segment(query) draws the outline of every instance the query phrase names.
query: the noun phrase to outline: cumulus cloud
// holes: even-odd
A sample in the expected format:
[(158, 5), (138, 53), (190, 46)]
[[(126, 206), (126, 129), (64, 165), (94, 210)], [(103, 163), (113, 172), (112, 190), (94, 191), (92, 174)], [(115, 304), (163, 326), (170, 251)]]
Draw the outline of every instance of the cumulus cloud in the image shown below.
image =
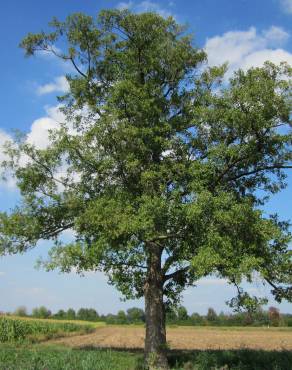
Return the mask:
[[(35, 145), (37, 149), (44, 149), (48, 146), (50, 142), (49, 135), (50, 130), (53, 130), (59, 128), (62, 121), (63, 123), (65, 118), (60, 109), (60, 105), (50, 107), (46, 107), (45, 110), (46, 114), (45, 116), (35, 120), (32, 124), (28, 133), (26, 137), (26, 141), (30, 144)], [(13, 140), (12, 136), (5, 132), (0, 130), (0, 164), (7, 159), (8, 159), (5, 153), (5, 143), (14, 141)], [(16, 187), (15, 179), (8, 173), (4, 175), (6, 175), (6, 181), (0, 182), (0, 185), (13, 191)], [(20, 159), (20, 165), (24, 166), (28, 163), (29, 159), (25, 156)]]
[[(74, 127), (73, 122), (67, 121), (65, 116), (61, 110), (62, 105), (60, 104), (55, 106), (49, 106), (45, 107), (45, 115), (35, 120), (27, 133), (25, 139), (27, 143), (33, 145), (37, 149), (46, 149), (50, 144), (50, 132), (60, 128), (62, 124), (66, 122), (66, 126), (69, 135), (79, 135), (79, 132)], [(64, 157), (64, 162), (54, 174), (58, 188), (59, 191), (65, 190), (64, 189), (61, 183), (64, 178), (69, 176), (71, 181), (75, 182), (75, 183), (80, 181), (80, 173), (74, 173), (68, 174), (68, 166), (66, 163)], [(5, 132), (0, 130), (0, 166), (4, 160), (8, 159), (5, 153), (5, 143), (10, 141), (13, 144), (13, 138)], [(0, 187), (4, 187), (8, 189), (15, 190), (16, 188), (16, 183), (13, 175), (5, 172), (6, 181), (0, 181)], [(26, 166), (31, 160), (28, 156), (22, 155), (19, 161), (19, 166)], [(86, 107), (79, 112), (85, 115), (89, 114), (88, 108)], [(97, 120), (98, 116), (96, 116)]]
[(263, 32), (264, 38), (265, 38), (267, 42), (276, 43), (274, 44), (278, 45), (287, 41), (289, 37), (289, 33), (286, 32), (283, 28), (275, 26), (271, 26), (269, 29)]
[(253, 66), (255, 67), (262, 66), (264, 62), (268, 60), (277, 64), (283, 61), (285, 61), (291, 64), (292, 62), (292, 54), (282, 48), (283, 43), (289, 38), (289, 34), (280, 27), (273, 26), (259, 34), (254, 26), (246, 31), (230, 31), (220, 35), (207, 39), (205, 46), (205, 49), (208, 55), (208, 62), (210, 66), (219, 65), (228, 62), (229, 66), (229, 75), (235, 70), (241, 68), (245, 70)]
[(292, 0), (280, 0), (281, 6), (284, 12), (289, 13), (287, 14), (292, 14)]
[(69, 88), (69, 85), (67, 80), (65, 76), (58, 76), (60, 77), (56, 77), (52, 83), (47, 83), (49, 84), (42, 85), (37, 88), (37, 94), (39, 95), (43, 95), (53, 93), (64, 93), (68, 92)]
[[(124, 9), (128, 9), (138, 13), (147, 12), (155, 12), (159, 14), (163, 17), (166, 18), (172, 15), (171, 11), (167, 9), (161, 7), (158, 3), (146, 0), (139, 3), (135, 3), (132, 1), (124, 2), (120, 2), (117, 6), (117, 8), (121, 10)], [(173, 7), (174, 3), (171, 1), (168, 5), (169, 7)]]
[(60, 127), (60, 123), (64, 122), (65, 117), (60, 110), (60, 105), (52, 107), (45, 107), (46, 116), (40, 118), (35, 120), (32, 124), (29, 132), (27, 136), (27, 142), (35, 146), (39, 149), (44, 149), (48, 146), (49, 142), (49, 132)]

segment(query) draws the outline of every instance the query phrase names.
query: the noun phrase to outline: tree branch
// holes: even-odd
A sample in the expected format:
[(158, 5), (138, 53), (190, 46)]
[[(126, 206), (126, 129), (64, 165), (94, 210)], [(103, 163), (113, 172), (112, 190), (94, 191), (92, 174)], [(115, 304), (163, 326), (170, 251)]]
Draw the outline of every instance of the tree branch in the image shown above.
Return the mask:
[(144, 241), (147, 243), (149, 242), (150, 243), (157, 241), (161, 241), (171, 239), (179, 236), (177, 235), (179, 234), (169, 234), (167, 235), (161, 235), (156, 237), (149, 240)]
[(55, 229), (53, 230), (44, 230), (41, 234), (41, 238), (44, 239), (49, 239), (55, 237), (62, 232), (66, 230), (67, 230), (73, 226), (74, 226), (74, 222), (71, 222), (67, 224), (67, 225), (55, 227)]
[(85, 78), (88, 79), (88, 76), (80, 70), (78, 66), (76, 64), (73, 58), (73, 57), (68, 58), (70, 59), (74, 67), (79, 74)]
[(73, 189), (74, 187), (69, 184), (62, 181), (54, 177), (54, 175), (50, 168), (46, 165), (37, 159), (32, 154), (28, 154), (26, 153), (32, 160), (40, 166), (44, 168), (46, 172), (50, 175), (50, 179), (59, 183), (65, 187), (70, 187)]
[(172, 255), (167, 258), (162, 269), (162, 271), (165, 275), (166, 273), (171, 266), (172, 263), (177, 260), (177, 256), (173, 253)]
[(281, 169), (291, 169), (292, 167), (292, 165), (275, 164), (277, 165), (269, 166), (265, 166), (257, 168), (251, 171), (247, 171), (231, 178), (227, 179), (227, 181), (234, 181), (242, 177), (247, 176), (261, 172), (266, 170)]
[(246, 159), (248, 159), (248, 156), (243, 156), (239, 158), (238, 158), (230, 163), (229, 163), (225, 169), (219, 176), (215, 182), (214, 186), (216, 186), (231, 169), (237, 164)]
[(190, 269), (190, 266), (188, 266), (179, 270), (177, 270), (174, 272), (164, 276), (164, 282), (168, 281), (166, 280), (174, 279), (174, 280), (185, 275)]
[(265, 277), (265, 281), (272, 287), (277, 291), (278, 289), (279, 291), (279, 287), (277, 287), (270, 279), (266, 278)]

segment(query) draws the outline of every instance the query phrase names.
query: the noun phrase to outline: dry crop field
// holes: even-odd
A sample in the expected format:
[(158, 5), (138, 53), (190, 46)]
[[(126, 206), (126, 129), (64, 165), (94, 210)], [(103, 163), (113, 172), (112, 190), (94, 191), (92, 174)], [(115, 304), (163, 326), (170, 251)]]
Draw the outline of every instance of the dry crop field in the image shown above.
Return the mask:
[[(171, 327), (167, 329), (167, 341), (170, 349), (189, 350), (224, 349), (233, 349), (276, 350), (292, 350), (292, 328), (261, 328), (255, 327), (251, 328), (235, 327), (222, 328), (214, 327)], [(114, 325), (97, 328), (93, 333), (54, 340), (54, 343), (63, 344), (70, 347), (77, 348), (87, 347), (92, 348), (113, 348), (142, 349), (144, 345), (144, 337), (145, 329), (140, 326), (123, 326)]]

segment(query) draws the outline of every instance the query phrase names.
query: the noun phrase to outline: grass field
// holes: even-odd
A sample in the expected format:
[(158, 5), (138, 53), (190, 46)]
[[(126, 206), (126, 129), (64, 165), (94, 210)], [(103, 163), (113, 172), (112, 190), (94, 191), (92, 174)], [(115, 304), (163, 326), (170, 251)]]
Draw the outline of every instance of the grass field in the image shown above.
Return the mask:
[[(68, 347), (56, 346), (46, 346), (38, 344), (38, 345), (23, 346), (1, 345), (0, 350), (0, 370), (143, 370), (143, 355), (141, 351), (123, 351), (95, 349), (73, 349)], [(292, 358), (292, 353), (287, 351), (235, 350), (217, 350), (200, 351), (197, 350), (193, 351), (173, 351), (169, 356), (170, 365), (172, 370), (291, 370)]]
[(92, 350), (84, 351), (56, 346), (30, 345), (31, 346), (23, 345), (19, 346), (6, 344), (0, 346), (0, 370), (116, 370), (135, 369), (138, 359), (137, 354), (115, 352), (110, 350), (106, 351), (96, 351)]
[[(168, 327), (169, 359), (171, 369), (182, 370), (292, 370), (292, 328), (237, 328), (191, 327)], [(91, 334), (76, 335), (37, 344), (31, 344), (5, 343), (0, 345), (0, 370), (139, 370), (143, 369), (143, 352), (144, 328), (140, 326), (116, 326), (98, 326)]]

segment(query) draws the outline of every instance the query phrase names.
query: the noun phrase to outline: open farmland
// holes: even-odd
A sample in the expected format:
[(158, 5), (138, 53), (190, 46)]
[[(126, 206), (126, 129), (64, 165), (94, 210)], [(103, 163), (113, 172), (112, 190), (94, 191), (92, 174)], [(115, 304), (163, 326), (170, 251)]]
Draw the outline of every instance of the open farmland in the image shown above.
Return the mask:
[[(143, 344), (145, 327), (141, 326), (106, 325), (102, 323), (92, 323), (82, 322), (75, 325), (85, 327), (89, 326), (93, 332), (89, 333), (77, 331), (67, 333), (61, 332), (64, 337), (33, 344), (27, 341), (12, 341), (0, 344), (0, 370), (93, 370), (144, 370)], [(171, 370), (208, 370), (212, 369), (245, 370), (291, 370), (292, 356), (292, 328), (251, 328), (235, 327), (231, 328), (199, 327), (178, 327), (168, 327), (168, 343), (171, 350), (167, 352)], [(54, 320), (34, 320), (29, 319), (21, 321), (33, 324), (63, 325), (71, 322)]]
[[(167, 341), (170, 349), (184, 350), (231, 349), (280, 350), (292, 350), (292, 330), (288, 328), (251, 328), (235, 327), (229, 328), (207, 327), (171, 327), (167, 329)], [(98, 348), (142, 349), (144, 345), (144, 341), (145, 329), (141, 326), (107, 326), (96, 329), (93, 333), (58, 339), (54, 342), (75, 348), (85, 347)]]

